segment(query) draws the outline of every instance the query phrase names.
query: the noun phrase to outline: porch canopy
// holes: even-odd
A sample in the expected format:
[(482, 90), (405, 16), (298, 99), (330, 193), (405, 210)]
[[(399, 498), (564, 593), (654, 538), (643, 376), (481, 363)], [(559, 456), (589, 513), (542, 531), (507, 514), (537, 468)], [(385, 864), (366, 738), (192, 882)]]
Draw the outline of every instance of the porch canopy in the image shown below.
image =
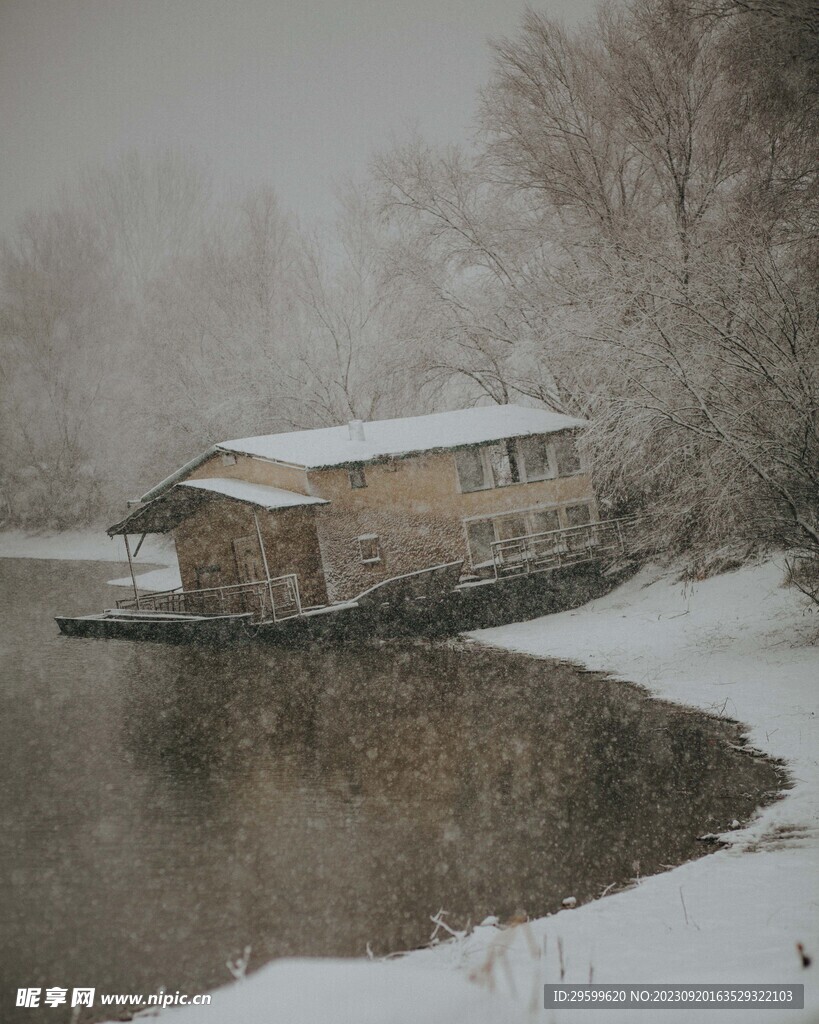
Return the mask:
[(328, 500), (271, 486), (226, 478), (206, 478), (179, 482), (160, 496), (136, 509), (122, 521), (108, 528), (107, 532), (109, 536), (133, 534), (165, 533), (175, 528), (211, 498), (218, 497), (253, 505), (267, 511), (302, 506), (328, 504)]

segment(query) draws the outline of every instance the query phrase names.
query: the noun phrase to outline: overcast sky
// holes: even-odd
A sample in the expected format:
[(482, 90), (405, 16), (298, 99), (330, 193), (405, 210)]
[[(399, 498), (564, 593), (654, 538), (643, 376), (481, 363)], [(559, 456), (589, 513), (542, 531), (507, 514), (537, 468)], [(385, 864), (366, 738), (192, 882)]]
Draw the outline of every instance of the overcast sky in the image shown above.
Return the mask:
[[(50, 203), (59, 185), (72, 179), (82, 168), (111, 160), (128, 148), (149, 149), (177, 143), (194, 151), (220, 184), (272, 183), (286, 206), (304, 218), (331, 213), (334, 180), (365, 171), (370, 153), (415, 127), (434, 142), (467, 138), (476, 107), (476, 94), (491, 67), (487, 39), (515, 32), (525, 5), (517, 0), (99, 0), (0, 0), (0, 232), (5, 232), (24, 209)], [(590, 13), (596, 0), (543, 0), (532, 5), (572, 22)]]

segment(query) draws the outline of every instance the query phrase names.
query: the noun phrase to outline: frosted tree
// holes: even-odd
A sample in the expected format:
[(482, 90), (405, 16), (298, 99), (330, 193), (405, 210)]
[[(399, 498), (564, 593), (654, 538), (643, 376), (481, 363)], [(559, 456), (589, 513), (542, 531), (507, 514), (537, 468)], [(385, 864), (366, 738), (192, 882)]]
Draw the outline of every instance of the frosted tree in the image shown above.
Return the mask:
[(477, 394), (499, 402), (522, 396), (591, 416), (587, 447), (597, 478), (613, 508), (649, 513), (642, 535), (654, 549), (701, 551), (774, 542), (816, 553), (816, 324), (810, 281), (816, 269), (816, 97), (807, 45), (794, 49), (791, 29), (767, 34), (753, 14), (727, 2), (710, 14), (678, 0), (639, 0), (603, 10), (595, 21), (572, 32), (531, 11), (517, 36), (496, 43), (496, 66), (482, 101), (483, 148), (470, 160), (455, 151), (436, 154), (416, 142), (382, 157), (376, 169), (402, 237), (397, 257), (427, 303), (430, 325), (445, 343), (425, 348), (426, 371), (446, 381), (468, 380)]
[(0, 375), (4, 445), (0, 473), (7, 520), (39, 524), (62, 525), (89, 518), (99, 500), (99, 483), (105, 471), (95, 456), (95, 435), (105, 427), (101, 404), (113, 372), (112, 357), (104, 342), (115, 328), (117, 307), (112, 295), (114, 288), (103, 232), (74, 205), (52, 213), (26, 216), (0, 253), (3, 299), (0, 309)]
[(392, 238), (370, 189), (349, 184), (339, 194), (339, 217), (329, 230), (315, 231), (303, 240), (298, 289), (301, 333), (290, 377), (292, 419), (295, 426), (329, 425), (351, 419), (370, 419), (421, 411), (422, 403), (414, 370), (414, 356), (420, 319), (407, 286), (395, 272), (390, 256)]

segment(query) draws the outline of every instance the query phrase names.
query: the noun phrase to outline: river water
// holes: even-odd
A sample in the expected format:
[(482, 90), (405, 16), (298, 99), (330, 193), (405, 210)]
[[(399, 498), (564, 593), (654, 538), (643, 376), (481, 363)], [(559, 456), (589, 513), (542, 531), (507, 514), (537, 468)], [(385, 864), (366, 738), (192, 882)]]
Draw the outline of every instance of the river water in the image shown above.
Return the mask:
[(430, 938), (430, 916), (443, 908), (452, 926), (522, 911), (536, 917), (558, 909), (564, 896), (590, 900), (605, 888), (706, 852), (695, 837), (746, 818), (782, 784), (775, 766), (735, 750), (737, 726), (648, 699), (640, 690), (555, 664), (461, 645), (390, 644), (301, 652), (252, 645), (221, 650), (61, 638), (51, 616), (95, 610), (113, 602), (104, 580), (122, 572), (112, 564), (0, 560), (2, 817), (0, 836), (1, 1020), (68, 1021), (67, 1007), (14, 1010), (19, 987), (95, 987), (97, 993), (179, 991), (193, 994), (230, 980), (225, 961), (251, 946), (251, 969), (281, 955), (354, 956), (413, 948)]

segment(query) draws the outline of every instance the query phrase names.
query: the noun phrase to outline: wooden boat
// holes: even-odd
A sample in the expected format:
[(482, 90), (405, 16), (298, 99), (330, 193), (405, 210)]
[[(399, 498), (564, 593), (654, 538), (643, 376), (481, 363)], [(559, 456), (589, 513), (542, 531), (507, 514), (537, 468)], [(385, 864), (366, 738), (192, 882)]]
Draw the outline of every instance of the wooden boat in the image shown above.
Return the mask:
[(205, 641), (216, 642), (240, 636), (245, 626), (252, 618), (252, 613), (210, 616), (121, 609), (108, 609), (100, 613), (76, 617), (55, 617), (61, 633), (66, 636), (168, 642)]
[[(425, 610), (455, 589), (463, 563), (459, 561), (390, 578), (364, 591), (355, 600), (304, 610), (297, 602), (290, 613), (276, 613), (275, 592), (281, 585), (281, 580), (266, 580), (233, 588), (218, 588), (189, 592), (175, 590), (141, 597), (142, 607), (121, 607), (79, 617), (57, 616), (56, 621), (62, 634), (67, 636), (172, 642), (219, 642), (256, 638), (297, 643), (319, 639), (345, 638), (353, 632), (360, 636), (376, 625), (383, 626), (395, 618), (406, 618), (415, 605)], [(240, 604), (253, 610), (208, 613), (205, 608)], [(228, 595), (211, 593), (217, 589), (229, 591)], [(185, 607), (199, 607), (199, 612), (185, 611)], [(172, 609), (163, 611), (157, 604)]]
[(605, 592), (631, 569), (624, 550), (623, 531), (630, 522), (615, 520), (498, 541), (492, 545), (492, 561), (481, 575), (462, 575), (462, 559), (387, 578), (360, 593), (352, 600), (304, 608), (295, 574), (226, 586), (187, 591), (180, 589), (140, 594), (134, 581), (135, 598), (117, 602), (117, 608), (91, 615), (55, 618), (62, 634), (67, 636), (174, 642), (221, 643), (254, 639), (292, 646), (399, 636), (442, 636), (534, 617), (575, 607)]
[[(224, 588), (230, 593), (215, 595), (209, 590), (186, 592), (179, 590), (144, 595), (142, 608), (122, 607), (84, 616), (55, 618), (64, 636), (178, 643), (221, 643), (253, 640), (297, 647), (318, 643), (340, 643), (390, 637), (441, 637), (467, 630), (502, 624), (571, 608), (603, 594), (630, 569), (625, 565), (605, 568), (598, 559), (587, 559), (552, 568), (549, 572), (510, 573), (482, 580), (462, 581), (460, 561), (390, 578), (361, 593), (355, 600), (314, 608), (297, 608), (282, 614), (283, 604), (274, 602), (278, 581), (262, 581), (239, 588)], [(247, 609), (227, 612), (214, 609), (231, 605)]]

